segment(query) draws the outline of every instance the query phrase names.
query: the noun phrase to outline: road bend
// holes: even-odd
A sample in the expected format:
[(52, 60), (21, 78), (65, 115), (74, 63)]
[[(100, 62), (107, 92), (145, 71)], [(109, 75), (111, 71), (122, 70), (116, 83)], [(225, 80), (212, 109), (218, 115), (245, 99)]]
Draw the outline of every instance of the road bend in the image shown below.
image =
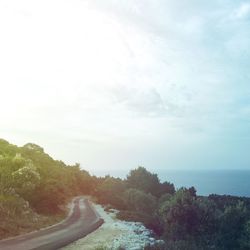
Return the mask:
[(71, 210), (67, 218), (63, 221), (53, 226), (34, 232), (3, 240), (0, 241), (0, 250), (50, 250), (58, 249), (71, 243), (72, 242), (84, 237), (85, 236), (94, 231), (103, 224), (103, 220), (95, 210), (88, 200), (82, 197), (78, 197), (72, 200)]

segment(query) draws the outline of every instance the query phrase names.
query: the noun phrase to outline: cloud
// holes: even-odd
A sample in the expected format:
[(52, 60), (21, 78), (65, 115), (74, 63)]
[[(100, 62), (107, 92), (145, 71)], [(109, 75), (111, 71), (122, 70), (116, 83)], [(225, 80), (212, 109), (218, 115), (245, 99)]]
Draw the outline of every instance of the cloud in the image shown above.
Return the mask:
[(163, 99), (160, 93), (155, 88), (151, 88), (142, 90), (134, 88), (129, 88), (125, 86), (121, 86), (112, 88), (111, 93), (113, 100), (114, 105), (119, 105), (123, 106), (136, 116), (149, 117), (157, 117), (168, 116), (173, 115), (177, 107), (176, 108), (174, 104)]
[[(1, 122), (0, 127), (1, 131), (12, 138), (18, 137), (22, 143), (32, 140), (43, 145), (57, 155), (70, 161), (86, 160), (91, 167), (98, 168), (104, 164), (115, 164), (114, 155), (119, 155), (120, 161), (129, 167), (140, 158), (150, 165), (155, 157), (160, 165), (169, 164), (165, 155), (168, 150), (179, 158), (180, 154), (187, 154), (192, 151), (194, 155), (197, 148), (205, 148), (209, 138), (213, 138), (212, 146), (223, 147), (229, 137), (239, 138), (241, 131), (248, 131), (249, 102), (249, 46), (250, 42), (249, 21), (249, 4), (245, 1), (147, 0), (143, 1), (137, 0), (69, 0), (61, 1), (57, 0), (38, 2), (30, 0), (2, 0), (0, 6), (0, 26), (0, 32), (4, 38), (0, 40), (1, 66), (0, 82), (2, 93), (0, 101)], [(216, 154), (216, 147), (210, 153)], [(201, 155), (206, 155), (204, 149)], [(61, 145), (57, 147), (55, 142)]]
[(246, 2), (244, 2), (244, 4), (243, 2), (234, 13), (233, 17), (235, 17), (237, 19), (243, 19), (249, 17), (250, 13), (250, 3)]

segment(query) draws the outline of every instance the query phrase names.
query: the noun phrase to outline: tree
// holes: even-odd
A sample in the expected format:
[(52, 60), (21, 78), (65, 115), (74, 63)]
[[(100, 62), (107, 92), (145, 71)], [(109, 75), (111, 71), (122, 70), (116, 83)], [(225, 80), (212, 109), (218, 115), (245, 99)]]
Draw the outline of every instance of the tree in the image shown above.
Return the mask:
[(141, 212), (152, 215), (154, 212), (156, 208), (156, 199), (153, 195), (149, 194), (147, 194), (143, 191), (131, 188), (127, 190), (126, 190), (124, 194), (124, 198), (123, 198), (128, 210), (132, 210), (134, 211)]
[(169, 194), (173, 195), (175, 193), (175, 189), (174, 184), (173, 184), (169, 182), (166, 181), (162, 183), (159, 183), (158, 191), (157, 196), (159, 197), (165, 194)]
[(33, 150), (37, 152), (44, 153), (44, 149), (38, 145), (33, 143), (28, 143), (26, 144), (22, 147), (30, 150)]
[(228, 206), (226, 207), (224, 212), (221, 217), (220, 222), (219, 233), (217, 239), (217, 245), (220, 249), (225, 250), (247, 249), (249, 248), (240, 248), (245, 244), (240, 240), (244, 239), (244, 234), (249, 230), (248, 226), (249, 226), (248, 222), (249, 218), (248, 212), (244, 203), (245, 202), (239, 201), (236, 205)]
[(186, 189), (183, 188), (178, 190), (174, 196), (170, 199), (161, 204), (160, 209), (160, 214), (162, 217), (166, 226), (165, 233), (165, 237), (170, 240), (176, 241), (177, 240), (186, 240), (189, 234), (192, 234), (195, 229), (198, 222), (198, 215), (194, 206), (194, 199)]
[(153, 174), (148, 171), (143, 167), (138, 167), (137, 169), (131, 170), (128, 176), (127, 177), (127, 182), (129, 187), (143, 191), (146, 193), (150, 193), (153, 195), (158, 195), (159, 191), (159, 185), (160, 183), (157, 175), (155, 174)]
[(17, 193), (23, 197), (27, 199), (33, 192), (36, 186), (39, 184), (40, 180), (40, 175), (37, 170), (32, 161), (30, 160), (26, 160), (25, 163), (25, 165), (12, 173), (13, 180), (14, 184), (13, 185)]
[(122, 211), (118, 214), (118, 218), (127, 220), (132, 221), (137, 221), (141, 222), (146, 226), (151, 229), (160, 234), (162, 229), (163, 228), (159, 227), (160, 223), (156, 214), (157, 203), (157, 199), (152, 194), (148, 193), (148, 194), (141, 190), (134, 189), (132, 188), (128, 188), (124, 193), (123, 197), (124, 203), (126, 206), (126, 211)]
[(95, 191), (95, 195), (97, 196), (99, 202), (105, 204), (110, 204), (119, 209), (123, 209), (124, 207), (124, 203), (122, 197), (124, 192), (126, 188), (125, 183), (121, 179), (108, 176), (107, 175), (104, 179), (100, 179), (99, 181), (99, 185), (97, 187)]
[(243, 230), (243, 231), (239, 240), (240, 248), (242, 249), (246, 249), (244, 250), (250, 249), (250, 220), (247, 220), (245, 223)]
[(189, 246), (193, 241), (197, 246), (202, 246), (206, 245), (208, 247), (213, 245), (214, 243), (212, 240), (215, 235), (217, 222), (219, 217), (216, 207), (215, 203), (206, 198), (198, 198), (193, 196), (193, 192), (190, 192), (190, 190), (185, 188), (180, 188), (175, 194), (164, 201), (160, 205), (160, 209), (159, 213), (163, 221), (165, 227), (164, 232), (164, 236), (167, 241), (179, 242), (186, 241)]

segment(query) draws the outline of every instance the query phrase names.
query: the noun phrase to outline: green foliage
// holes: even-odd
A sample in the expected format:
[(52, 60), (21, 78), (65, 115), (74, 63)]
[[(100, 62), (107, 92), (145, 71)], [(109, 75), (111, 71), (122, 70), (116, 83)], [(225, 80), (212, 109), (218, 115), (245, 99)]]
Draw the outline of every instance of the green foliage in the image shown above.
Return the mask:
[(24, 211), (27, 212), (27, 208), (29, 207), (27, 202), (25, 202), (25, 200), (18, 196), (9, 194), (10, 195), (5, 194), (7, 195), (1, 195), (0, 198), (0, 217), (2, 220), (7, 217), (21, 216)]
[(37, 145), (33, 143), (28, 143), (24, 145), (23, 148), (25, 148), (29, 150), (35, 151), (40, 153), (44, 153), (44, 149), (38, 145)]
[(160, 197), (161, 195), (168, 194), (172, 194), (172, 196), (175, 192), (175, 188), (173, 184), (169, 182), (165, 181), (165, 182), (159, 184), (158, 187), (159, 191), (158, 189), (157, 196)]
[(131, 188), (137, 189), (145, 192), (146, 193), (150, 193), (154, 195), (157, 191), (158, 190), (159, 180), (156, 174), (152, 174), (149, 172), (143, 167), (138, 167), (137, 169), (131, 170), (128, 176), (127, 177), (128, 186)]
[(164, 194), (167, 193), (173, 194), (175, 191), (174, 185), (168, 182), (160, 183), (159, 179), (157, 175), (158, 174), (153, 174), (148, 171), (143, 167), (138, 167), (137, 169), (131, 170), (127, 178), (128, 187), (130, 188), (134, 188), (145, 192), (146, 193), (150, 193), (155, 196), (159, 197)]
[(244, 223), (244, 224), (242, 233), (240, 237), (239, 236), (239, 241), (238, 241), (241, 248), (242, 249), (250, 249), (250, 220), (249, 220)]
[(191, 234), (195, 234), (198, 229), (199, 217), (198, 210), (196, 204), (195, 198), (191, 196), (189, 192), (185, 189), (179, 189), (176, 193), (171, 199), (167, 200), (161, 204), (160, 210), (160, 214), (163, 219), (166, 226), (165, 232), (165, 236), (169, 239), (174, 240), (185, 240)]
[[(13, 186), (15, 189), (16, 193), (22, 196), (23, 197), (28, 199), (29, 197), (33, 192), (35, 188), (39, 185), (40, 181), (40, 175), (36, 168), (33, 164), (32, 161), (26, 160), (28, 161), (24, 161), (25, 165), (15, 171), (11, 173), (13, 180)], [(17, 161), (16, 159), (13, 160)], [(19, 160), (22, 161), (22, 159)]]
[(121, 220), (136, 222), (134, 221), (143, 223), (146, 227), (152, 230), (156, 233), (160, 235), (162, 232), (162, 228), (160, 227), (160, 223), (157, 217), (149, 214), (147, 214), (142, 211), (134, 211), (122, 210), (117, 214), (117, 218)]
[(172, 195), (168, 193), (167, 193), (165, 194), (164, 194), (159, 198), (158, 203), (161, 204), (165, 202), (165, 201), (169, 201), (172, 197)]
[(243, 250), (250, 249), (250, 199), (227, 196), (210, 195), (209, 197), (201, 197), (197, 196), (195, 187), (186, 188), (182, 188), (176, 191), (173, 184), (167, 182), (161, 183), (156, 174), (151, 173), (141, 166), (136, 169), (131, 170), (125, 181), (108, 176), (104, 178), (100, 178), (96, 181), (97, 186), (95, 194), (102, 203), (109, 204), (122, 210), (118, 214), (118, 218), (133, 221), (139, 221), (148, 227), (154, 230), (158, 235), (164, 239), (166, 243), (163, 245), (155, 246), (155, 249), (192, 250), (207, 250), (211, 249), (222, 250)]
[(103, 204), (110, 204), (119, 209), (123, 209), (125, 206), (122, 196), (126, 188), (126, 184), (121, 179), (108, 176), (104, 177), (106, 178), (100, 178), (99, 181), (99, 185), (97, 186), (94, 194), (98, 197), (98, 201)]
[(132, 188), (129, 188), (124, 194), (124, 202), (126, 205), (128, 210), (138, 211), (136, 212), (142, 211), (147, 214), (153, 214), (156, 208), (156, 199), (153, 195), (149, 194), (151, 193), (147, 194), (143, 191)]
[(228, 206), (228, 199), (224, 200), (226, 205), (222, 206), (220, 205), (224, 202), (220, 199), (220, 203), (219, 207), (214, 201), (215, 200), (205, 197), (197, 197), (193, 189), (188, 189), (182, 188), (176, 192), (176, 194), (172, 196), (162, 197), (159, 207), (159, 212), (160, 216), (163, 220), (164, 230), (163, 236), (166, 241), (166, 249), (206, 249), (231, 250), (250, 249), (249, 218), (249, 211), (243, 201), (238, 200), (238, 202)]
[(246, 244), (242, 242), (242, 238), (247, 235), (248, 229), (249, 231), (248, 224), (248, 220), (245, 218), (249, 218), (247, 209), (243, 202), (239, 201), (238, 204), (231, 206), (226, 207), (224, 212), (221, 217), (220, 224), (220, 233), (217, 238), (217, 245), (222, 249), (234, 250), (239, 249), (243, 249), (245, 248), (240, 246), (248, 245), (249, 248), (249, 246), (246, 241)]
[[(0, 214), (2, 221), (0, 227), (0, 235), (9, 234), (12, 230), (14, 235), (15, 230), (19, 230), (20, 226), (15, 228), (15, 222), (20, 216), (25, 219), (19, 222), (27, 225), (24, 214), (34, 214), (34, 211), (45, 214), (54, 214), (60, 212), (60, 205), (64, 204), (67, 200), (73, 196), (83, 194), (90, 194), (94, 185), (93, 178), (85, 171), (80, 169), (79, 163), (72, 166), (66, 166), (63, 162), (52, 159), (49, 155), (44, 152), (43, 148), (33, 143), (29, 143), (21, 147), (13, 145), (0, 138)], [(12, 229), (7, 232), (4, 228), (11, 228), (7, 226), (11, 220), (13, 225)], [(27, 221), (32, 221), (30, 217)]]

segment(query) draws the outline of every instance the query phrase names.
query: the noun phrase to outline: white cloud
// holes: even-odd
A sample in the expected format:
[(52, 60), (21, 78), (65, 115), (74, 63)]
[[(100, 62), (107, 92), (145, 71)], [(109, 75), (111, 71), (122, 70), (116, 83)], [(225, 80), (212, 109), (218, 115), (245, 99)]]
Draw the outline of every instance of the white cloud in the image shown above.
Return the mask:
[[(248, 86), (249, 75), (248, 71), (249, 61), (244, 55), (249, 43), (248, 21), (247, 17), (249, 10), (245, 2), (224, 5), (228, 1), (176, 1), (154, 0), (140, 1), (60, 0), (31, 1), (3, 0), (0, 4), (0, 32), (3, 38), (0, 42), (0, 79), (1, 93), (0, 104), (1, 120), (0, 129), (2, 136), (19, 143), (31, 141), (41, 144), (57, 157), (70, 161), (84, 161), (90, 168), (101, 168), (102, 163), (115, 169), (118, 159), (112, 159), (114, 153), (128, 169), (141, 161), (151, 165), (150, 152), (159, 159), (158, 163), (162, 165), (167, 164), (164, 151), (170, 151), (175, 157), (184, 150), (187, 156), (189, 148), (193, 155), (196, 147), (204, 148), (208, 138), (215, 137), (222, 144), (221, 137), (226, 134), (224, 127), (230, 125), (230, 131), (237, 130), (237, 113), (231, 117), (232, 107), (244, 94)], [(234, 12), (236, 18), (227, 18)], [(235, 13), (236, 6), (241, 6)]]
[(249, 17), (250, 11), (250, 3), (246, 2), (242, 3), (238, 9), (234, 12), (234, 17), (239, 19), (243, 19), (244, 18)]

